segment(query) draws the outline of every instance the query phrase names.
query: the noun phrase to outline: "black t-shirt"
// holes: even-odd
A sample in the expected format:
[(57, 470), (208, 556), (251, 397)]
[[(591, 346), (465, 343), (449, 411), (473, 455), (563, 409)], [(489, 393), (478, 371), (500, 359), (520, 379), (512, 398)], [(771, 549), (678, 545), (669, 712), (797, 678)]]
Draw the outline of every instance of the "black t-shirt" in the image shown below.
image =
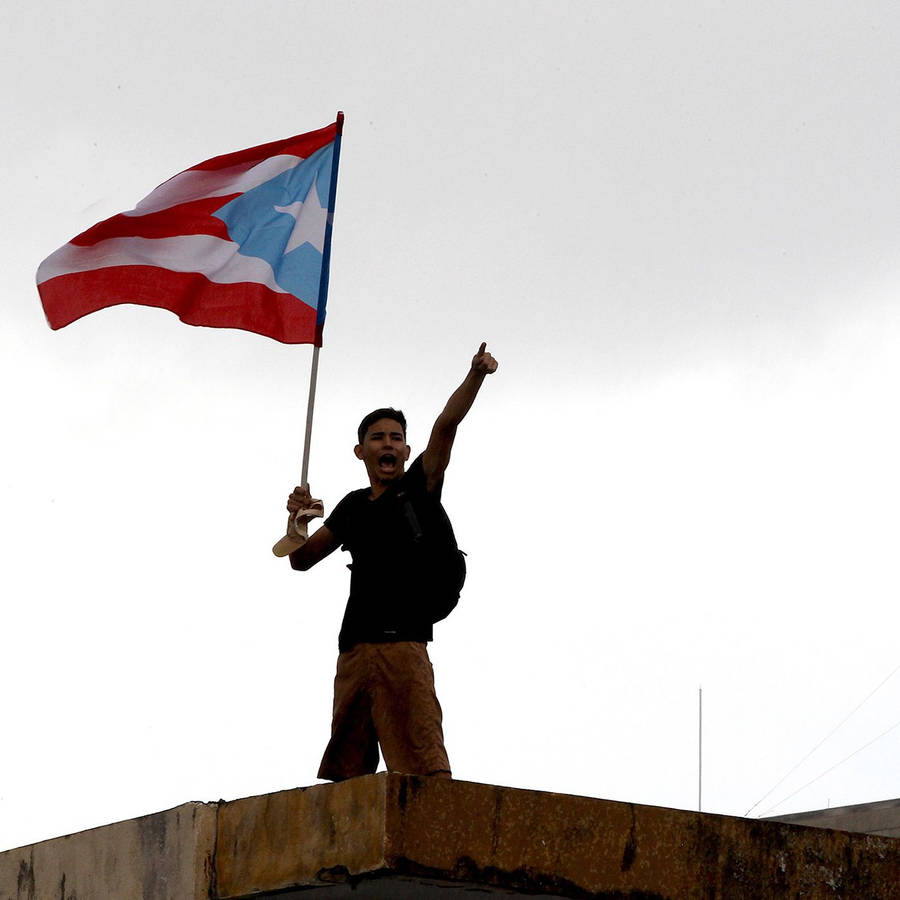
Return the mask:
[(450, 523), (440, 502), (441, 485), (434, 493), (428, 493), (421, 454), (399, 480), (391, 483), (377, 499), (372, 500), (370, 488), (353, 491), (343, 498), (324, 522), (352, 557), (350, 593), (339, 637), (339, 650), (344, 651), (361, 642), (430, 641), (433, 635), (432, 622), (422, 596), (422, 575), (417, 548), (417, 537), (423, 532), (431, 534), (438, 530), (455, 544)]

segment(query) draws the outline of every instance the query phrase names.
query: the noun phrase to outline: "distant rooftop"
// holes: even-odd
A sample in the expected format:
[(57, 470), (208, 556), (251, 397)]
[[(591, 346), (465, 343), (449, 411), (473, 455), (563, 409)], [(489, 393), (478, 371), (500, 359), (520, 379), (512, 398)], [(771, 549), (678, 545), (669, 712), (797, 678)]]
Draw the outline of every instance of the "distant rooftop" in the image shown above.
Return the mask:
[(894, 837), (900, 837), (900, 798), (897, 799), (831, 808), (772, 817), (767, 817), (766, 821), (776, 821), (810, 826)]
[(382, 774), (220, 803), (188, 803), (167, 811), (0, 853), (0, 900), (313, 900), (320, 897), (395, 900), (457, 896), (524, 896), (650, 900), (669, 898), (856, 898), (896, 900), (900, 874), (900, 840), (763, 820), (753, 820), (458, 781)]

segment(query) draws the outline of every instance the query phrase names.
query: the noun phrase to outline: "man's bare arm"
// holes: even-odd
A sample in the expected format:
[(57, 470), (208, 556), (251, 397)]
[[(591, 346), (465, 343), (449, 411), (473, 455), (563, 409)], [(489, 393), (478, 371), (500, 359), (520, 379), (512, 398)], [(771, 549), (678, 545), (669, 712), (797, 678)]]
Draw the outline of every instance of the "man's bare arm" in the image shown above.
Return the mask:
[(340, 543), (335, 536), (327, 526), (323, 525), (310, 536), (305, 544), (297, 550), (289, 554), (292, 570), (306, 571), (336, 550)]
[(433, 491), (439, 485), (449, 461), (453, 444), (458, 426), (470, 409), (486, 375), (491, 374), (497, 370), (499, 364), (487, 350), (484, 341), (473, 359), (468, 373), (462, 383), (451, 396), (435, 422), (423, 458), (423, 466), (426, 477), (427, 491)]

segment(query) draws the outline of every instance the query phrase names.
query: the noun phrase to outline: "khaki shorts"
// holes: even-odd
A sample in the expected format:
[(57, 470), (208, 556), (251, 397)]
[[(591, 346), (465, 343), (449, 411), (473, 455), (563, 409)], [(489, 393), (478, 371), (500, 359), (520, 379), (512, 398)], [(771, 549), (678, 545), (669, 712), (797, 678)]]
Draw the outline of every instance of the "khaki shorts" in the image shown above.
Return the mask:
[(379, 743), (388, 771), (409, 774), (450, 776), (450, 766), (443, 742), (442, 713), (434, 688), (433, 671), (424, 642), (397, 642), (393, 643), (362, 643), (339, 655), (335, 680), (332, 734), (318, 773), (319, 778), (335, 781), (376, 772)]

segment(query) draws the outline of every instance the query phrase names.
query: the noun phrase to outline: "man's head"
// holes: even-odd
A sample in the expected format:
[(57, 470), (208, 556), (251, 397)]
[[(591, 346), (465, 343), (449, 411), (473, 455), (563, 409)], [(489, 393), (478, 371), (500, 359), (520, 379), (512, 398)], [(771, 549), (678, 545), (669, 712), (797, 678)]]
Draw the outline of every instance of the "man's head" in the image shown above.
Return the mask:
[(363, 444), (366, 433), (371, 426), (379, 420), (384, 418), (393, 420), (401, 425), (404, 440), (406, 435), (406, 420), (402, 411), (388, 407), (374, 410), (365, 416), (360, 423), (357, 433), (359, 445)]
[(391, 408), (380, 408), (363, 417), (358, 429), (358, 443), (354, 449), (355, 456), (364, 462), (372, 485), (381, 484), (401, 477), (410, 454), (410, 448), (406, 443), (406, 419), (401, 411)]

